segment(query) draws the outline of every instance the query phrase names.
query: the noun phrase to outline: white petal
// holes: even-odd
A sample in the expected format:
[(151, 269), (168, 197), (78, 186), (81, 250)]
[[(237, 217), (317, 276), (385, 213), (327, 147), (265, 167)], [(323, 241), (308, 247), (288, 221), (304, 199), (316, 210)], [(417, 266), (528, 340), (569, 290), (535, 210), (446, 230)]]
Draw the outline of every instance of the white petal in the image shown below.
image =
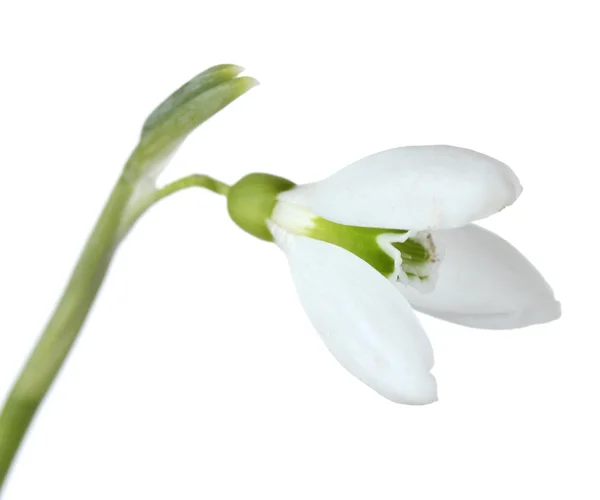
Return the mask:
[(508, 166), (488, 156), (463, 148), (439, 145), (435, 146), (412, 146), (387, 150), (359, 160), (320, 182), (298, 186), (279, 195), (280, 199), (304, 206), (315, 213), (334, 222), (350, 225), (396, 229), (424, 229), (457, 227), (488, 216), (513, 203), (520, 194), (522, 189), (516, 176)]
[(300, 300), (313, 325), (331, 352), (348, 371), (383, 396), (395, 402), (409, 404), (426, 404), (437, 400), (435, 378), (429, 373), (433, 365), (433, 352), (428, 339), (414, 312), (392, 283), (387, 280), (364, 261), (346, 250), (328, 243), (286, 233), (274, 226), (272, 230), (278, 243), (287, 255)]
[(444, 246), (444, 257), (438, 270), (437, 282), (434, 291), (425, 294), (409, 287), (398, 285), (404, 295), (417, 310), (448, 321), (476, 328), (497, 329), (512, 329), (550, 321), (559, 318), (561, 313), (560, 303), (555, 300), (552, 289), (532, 264), (515, 248), (499, 236), (476, 225), (471, 224), (460, 228), (434, 232), (434, 239)]

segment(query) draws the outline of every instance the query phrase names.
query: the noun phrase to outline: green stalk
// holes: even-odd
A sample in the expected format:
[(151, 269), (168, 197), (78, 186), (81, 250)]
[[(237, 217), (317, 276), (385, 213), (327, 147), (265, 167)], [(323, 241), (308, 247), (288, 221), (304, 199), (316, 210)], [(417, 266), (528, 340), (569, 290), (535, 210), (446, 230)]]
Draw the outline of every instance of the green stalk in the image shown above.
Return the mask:
[(136, 204), (124, 217), (119, 233), (120, 239), (126, 236), (126, 235), (141, 216), (153, 205), (162, 199), (167, 197), (181, 190), (193, 187), (201, 187), (222, 195), (227, 196), (230, 188), (227, 184), (221, 182), (207, 175), (199, 174), (192, 174), (192, 175), (182, 178), (167, 185), (151, 193), (145, 198)]
[[(139, 142), (126, 165), (85, 245), (56, 309), (11, 390), (0, 414), (0, 492), (16, 454), (30, 424), (76, 340), (97, 295), (118, 245), (143, 213), (161, 199), (187, 187), (198, 186), (207, 188), (220, 194), (228, 194), (228, 186), (207, 176), (194, 175), (181, 179), (158, 190), (153, 186), (164, 165), (165, 161), (195, 128), (259, 83), (249, 77), (237, 77), (243, 68), (232, 65), (219, 65), (202, 72), (177, 90), (154, 110), (145, 122)], [(150, 190), (141, 196), (139, 186), (149, 186)]]
[(9, 394), (0, 417), (0, 490), (19, 446), (39, 406), (67, 356), (86, 318), (106, 274), (116, 247), (120, 219), (135, 186), (128, 180), (126, 175), (122, 175), (112, 192), (84, 248), (57, 307)]
[(201, 187), (226, 196), (229, 190), (229, 186), (207, 175), (193, 174), (173, 182), (151, 193), (131, 209), (126, 210), (134, 185), (128, 181), (126, 175), (121, 176), (87, 242), (60, 301), (8, 397), (0, 418), (0, 490), (19, 446), (38, 408), (65, 360), (82, 327), (102, 283), (118, 244), (146, 211), (157, 202), (179, 191), (192, 187)]

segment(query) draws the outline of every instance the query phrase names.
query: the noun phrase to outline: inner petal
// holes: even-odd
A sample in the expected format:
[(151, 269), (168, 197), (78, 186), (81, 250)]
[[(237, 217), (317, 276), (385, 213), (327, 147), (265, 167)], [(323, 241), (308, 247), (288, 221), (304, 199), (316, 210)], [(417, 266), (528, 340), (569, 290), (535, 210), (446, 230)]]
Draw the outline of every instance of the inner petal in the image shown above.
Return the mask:
[(437, 278), (437, 273), (442, 257), (442, 248), (435, 242), (431, 233), (423, 231), (409, 231), (400, 237), (396, 234), (390, 233), (381, 234), (378, 238), (379, 245), (394, 259), (395, 265), (394, 273), (388, 277), (392, 281), (399, 282), (417, 289), (421, 292), (429, 292), (434, 289)]
[(433, 289), (440, 260), (440, 253), (430, 233), (421, 231), (353, 226), (336, 223), (314, 214), (304, 207), (292, 203), (279, 201), (272, 215), (272, 222), (291, 234), (308, 237), (336, 245), (356, 255), (368, 263), (390, 281), (397, 282), (412, 286), (425, 293)]

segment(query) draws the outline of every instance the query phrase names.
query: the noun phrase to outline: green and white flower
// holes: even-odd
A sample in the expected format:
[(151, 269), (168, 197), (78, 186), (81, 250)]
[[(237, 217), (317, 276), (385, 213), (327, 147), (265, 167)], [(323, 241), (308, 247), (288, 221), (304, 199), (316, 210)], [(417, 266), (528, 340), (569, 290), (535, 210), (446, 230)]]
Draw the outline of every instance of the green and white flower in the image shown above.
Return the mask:
[(430, 372), (433, 366), (433, 349), (413, 309), (459, 324), (480, 328), (501, 329), (518, 328), (559, 318), (561, 308), (548, 284), (528, 260), (499, 236), (470, 223), (489, 216), (512, 204), (523, 191), (517, 177), (508, 166), (486, 155), (452, 146), (415, 146), (388, 150), (359, 160), (320, 182), (297, 186), (288, 180), (266, 174), (249, 174), (232, 187), (228, 195), (228, 209), (233, 220), (246, 231), (262, 239), (276, 242), (287, 256), (301, 304), (329, 350), (348, 371), (386, 398), (399, 403), (424, 404), (437, 400), (436, 381)]
[(201, 187), (227, 197), (228, 212), (238, 226), (260, 239), (276, 242), (287, 256), (302, 305), (327, 347), (349, 372), (386, 398), (404, 404), (426, 404), (437, 400), (432, 347), (413, 309), (462, 325), (493, 329), (518, 328), (559, 318), (561, 308), (548, 284), (528, 260), (502, 238), (469, 223), (487, 217), (515, 202), (522, 190), (516, 175), (503, 163), (473, 151), (449, 146), (406, 147), (385, 151), (360, 160), (321, 182), (298, 186), (286, 179), (263, 173), (249, 174), (231, 187), (205, 174), (193, 174), (159, 186), (160, 175), (174, 153), (193, 130), (259, 83), (253, 77), (241, 76), (242, 68), (228, 63), (209, 68), (179, 87), (150, 114), (143, 126), (140, 139), (126, 163), (86, 243), (57, 306), (0, 411), (0, 489), (27, 430), (79, 334), (117, 250), (139, 219), (156, 203), (186, 188)]

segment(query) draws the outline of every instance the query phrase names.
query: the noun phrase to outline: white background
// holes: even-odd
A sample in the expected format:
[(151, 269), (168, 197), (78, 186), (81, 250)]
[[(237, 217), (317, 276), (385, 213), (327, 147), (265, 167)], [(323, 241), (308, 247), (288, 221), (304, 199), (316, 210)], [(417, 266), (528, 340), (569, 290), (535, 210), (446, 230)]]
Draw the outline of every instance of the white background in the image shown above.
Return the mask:
[(272, 172), (299, 182), (314, 181), (367, 154), (401, 145), (443, 143), (472, 148), (507, 162), (518, 174), (525, 190), (517, 204), (483, 223), (516, 245), (542, 271), (563, 304), (563, 318), (555, 323), (509, 332), (476, 331), (423, 317), (435, 350), (440, 402), (422, 408), (389, 403), (345, 372), (321, 343), (297, 301), (284, 257), (277, 248), (241, 232), (227, 217), (223, 198), (196, 189), (184, 192), (152, 209), (122, 246), (83, 333), (28, 436), (5, 489), (3, 500), (140, 498), (281, 499), (599, 499), (599, 364), (597, 196), (599, 126), (598, 23), (593, 1), (314, 2), (260, 1), (3, 2), (0, 8), (0, 143), (2, 163), (0, 206), (0, 399), (4, 396), (49, 315), (93, 223), (139, 133), (143, 118), (170, 92), (205, 67), (228, 61), (245, 66), (262, 84), (204, 125), (188, 140), (166, 172), (164, 181), (198, 171), (231, 183), (250, 171)]

